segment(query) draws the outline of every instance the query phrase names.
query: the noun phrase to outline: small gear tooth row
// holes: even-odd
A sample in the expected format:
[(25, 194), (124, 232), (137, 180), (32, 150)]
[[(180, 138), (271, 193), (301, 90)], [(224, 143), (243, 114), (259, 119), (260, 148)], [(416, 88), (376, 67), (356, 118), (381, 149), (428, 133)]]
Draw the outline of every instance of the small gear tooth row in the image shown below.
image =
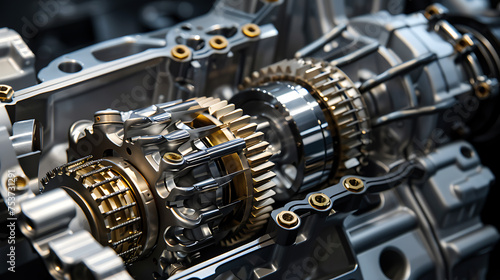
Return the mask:
[(141, 227), (142, 218), (139, 214), (137, 204), (130, 188), (124, 178), (110, 168), (112, 166), (103, 166), (102, 160), (92, 160), (90, 156), (63, 165), (47, 173), (47, 176), (42, 179), (42, 184), (46, 184), (57, 175), (66, 175), (81, 183), (86, 189), (96, 204), (102, 217), (106, 224), (109, 245), (123, 258), (126, 263), (130, 263), (139, 253), (142, 246), (138, 242), (142, 234)]
[(316, 98), (328, 108), (331, 115), (337, 126), (337, 132), (340, 142), (340, 161), (336, 177), (339, 177), (349, 170), (359, 165), (364, 156), (364, 147), (370, 143), (369, 136), (369, 122), (368, 113), (361, 95), (347, 76), (336, 67), (325, 62), (316, 62), (311, 59), (304, 59), (296, 60), (295, 59), (282, 61), (252, 73), (251, 76), (244, 79), (240, 89), (254, 87), (272, 81), (290, 81), (309, 86), (314, 92)]
[[(266, 151), (270, 143), (263, 141), (263, 132), (256, 132), (257, 125), (250, 122), (250, 117), (243, 114), (242, 109), (236, 109), (234, 105), (215, 98), (208, 97), (201, 100), (196, 99), (201, 107), (208, 107), (208, 112), (228, 127), (235, 137), (244, 139), (247, 147), (245, 153), (252, 176), (253, 182), (253, 204), (249, 219), (239, 232), (227, 239), (222, 241), (222, 245), (231, 246), (252, 237), (253, 233), (263, 228), (266, 223), (273, 209), (274, 201), (272, 197), (277, 193), (272, 189), (276, 186), (271, 180), (276, 175), (271, 171), (274, 167), (274, 163), (270, 162), (269, 159), (273, 154)], [(264, 205), (266, 206), (255, 207), (259, 205)]]

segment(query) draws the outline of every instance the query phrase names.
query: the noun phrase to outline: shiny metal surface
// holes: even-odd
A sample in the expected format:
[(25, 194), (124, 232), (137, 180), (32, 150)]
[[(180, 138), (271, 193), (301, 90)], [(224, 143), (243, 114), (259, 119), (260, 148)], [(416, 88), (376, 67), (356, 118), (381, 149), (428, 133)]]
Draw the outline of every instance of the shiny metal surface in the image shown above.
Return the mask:
[[(463, 1), (443, 1), (417, 13), (403, 14), (412, 3), (401, 1), (366, 2), (333, 0), (245, 1), (219, 0), (208, 14), (163, 29), (105, 41), (58, 57), (38, 73), (39, 84), (31, 71), (32, 57), (13, 30), (0, 29), (0, 50), (10, 50), (0, 55), (0, 64), (12, 58), (19, 69), (0, 69), (0, 81), (16, 89), (0, 103), (0, 217), (16, 217), (15, 234), (18, 268), (36, 265), (41, 269), (24, 272), (39, 277), (40, 271), (57, 279), (436, 279), (485, 278), (489, 255), (500, 237), (497, 230), (479, 219), (495, 175), (479, 160), (480, 139), (490, 139), (496, 132), (500, 46), (493, 23), (481, 23), (470, 15), (452, 15), (450, 11), (463, 11)], [(0, 268), (0, 278), (11, 277), (10, 266)], [(474, 9), (483, 10), (484, 1), (474, 1)]]
[(276, 164), (275, 171), (277, 176), (274, 180), (278, 187), (278, 197), (284, 199), (298, 192), (302, 192), (327, 181), (332, 165), (334, 149), (334, 139), (332, 134), (328, 129), (328, 123), (320, 106), (308, 90), (297, 84), (289, 82), (276, 82), (263, 85), (254, 90), (250, 89), (231, 100), (242, 108), (246, 114), (252, 115), (258, 125), (257, 130), (264, 132), (264, 139), (271, 144), (270, 148), (273, 154), (270, 160)]

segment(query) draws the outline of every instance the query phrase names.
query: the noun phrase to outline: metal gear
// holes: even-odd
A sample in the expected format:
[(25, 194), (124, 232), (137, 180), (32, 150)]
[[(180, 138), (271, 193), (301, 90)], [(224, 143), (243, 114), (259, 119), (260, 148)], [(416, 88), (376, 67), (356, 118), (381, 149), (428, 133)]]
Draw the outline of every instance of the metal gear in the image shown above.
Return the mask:
[(291, 59), (279, 62), (252, 73), (250, 77), (244, 79), (240, 89), (258, 87), (267, 83), (284, 81), (293, 82), (307, 89), (324, 109), (325, 116), (331, 121), (329, 129), (338, 140), (336, 156), (338, 161), (334, 175), (336, 179), (361, 164), (365, 153), (365, 146), (370, 143), (369, 134), (370, 130), (369, 117), (364, 100), (357, 88), (345, 73), (332, 64), (322, 61), (315, 61), (311, 59)]
[[(218, 99), (201, 97), (184, 102), (176, 101), (127, 112), (108, 110), (96, 112), (94, 122), (86, 121), (74, 123), (70, 133), (72, 141), (68, 154), (74, 158), (76, 153), (87, 152), (87, 156), (54, 169), (42, 181), (42, 188), (50, 189), (62, 186), (82, 208), (90, 221), (91, 232), (102, 245), (110, 245), (129, 264), (153, 248), (158, 234), (164, 234), (166, 251), (193, 253), (203, 247), (218, 242), (225, 246), (231, 246), (251, 237), (253, 233), (263, 228), (270, 216), (275, 195), (272, 169), (274, 164), (267, 160), (273, 155), (266, 150), (269, 144), (262, 140), (264, 134), (255, 131), (257, 125), (232, 104)], [(166, 218), (158, 219), (158, 214)]]
[(149, 234), (154, 234), (154, 232), (148, 232), (147, 219), (155, 220), (155, 215), (147, 214), (157, 210), (153, 208), (146, 212), (145, 206), (151, 209), (152, 205), (146, 206), (139, 194), (147, 190), (147, 184), (137, 170), (128, 164), (118, 159), (100, 159), (92, 160), (92, 156), (88, 156), (53, 169), (41, 180), (43, 188), (51, 189), (62, 186), (77, 203), (88, 217), (93, 217), (89, 221), (90, 229), (93, 235), (101, 244), (111, 246), (126, 263), (132, 263), (146, 249), (152, 248), (153, 244), (147, 242), (148, 238), (143, 237)]
[(236, 138), (243, 138), (246, 143), (246, 149), (245, 153), (252, 176), (253, 190), (253, 196), (252, 207), (248, 219), (238, 229), (234, 234), (225, 239), (220, 243), (224, 246), (231, 246), (252, 237), (252, 233), (262, 229), (266, 223), (273, 209), (275, 191), (273, 189), (275, 185), (272, 180), (275, 175), (272, 171), (274, 163), (268, 160), (273, 154), (265, 150), (269, 147), (269, 143), (263, 140), (263, 133), (255, 131), (257, 127), (256, 123), (251, 123), (249, 115), (243, 115), (242, 109), (236, 109), (234, 104), (230, 104), (226, 101), (210, 97), (202, 97), (193, 99), (198, 102), (200, 106), (208, 108), (208, 113), (217, 120), (212, 119), (215, 125), (226, 127), (232, 134)]

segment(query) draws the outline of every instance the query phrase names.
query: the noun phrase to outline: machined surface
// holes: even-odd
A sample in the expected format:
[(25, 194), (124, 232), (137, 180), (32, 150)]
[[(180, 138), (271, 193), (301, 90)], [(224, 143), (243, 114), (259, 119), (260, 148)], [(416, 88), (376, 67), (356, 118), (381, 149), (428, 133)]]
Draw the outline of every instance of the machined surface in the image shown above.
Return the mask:
[[(38, 73), (38, 85), (33, 70), (34, 56), (14, 31), (0, 28), (0, 106), (0, 173), (1, 215), (19, 218), (17, 225), (25, 239), (23, 249), (34, 251), (24, 262), (37, 259), (55, 279), (347, 279), (484, 279), (491, 250), (500, 237), (496, 228), (482, 223), (480, 216), (495, 177), (481, 162), (473, 145), (496, 134), (500, 46), (494, 20), (482, 22), (464, 11), (465, 1), (441, 1), (420, 12), (405, 15), (405, 1), (333, 1), (313, 0), (243, 1), (219, 0), (209, 13), (165, 29), (112, 39), (58, 57)], [(484, 11), (484, 1), (472, 1), (469, 10)], [(462, 11), (452, 16), (449, 11)]]

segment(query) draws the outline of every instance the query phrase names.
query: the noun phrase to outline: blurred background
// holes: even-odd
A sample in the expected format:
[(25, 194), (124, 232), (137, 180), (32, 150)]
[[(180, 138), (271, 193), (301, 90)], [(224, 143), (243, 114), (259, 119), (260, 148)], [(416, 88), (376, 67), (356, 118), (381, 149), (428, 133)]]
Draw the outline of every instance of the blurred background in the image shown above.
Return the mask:
[(67, 53), (99, 42), (126, 35), (151, 31), (171, 26), (191, 18), (207, 13), (213, 5), (214, 0), (159, 1), (147, 0), (28, 0), (18, 0), (14, 1), (0, 1), (0, 10), (4, 12), (0, 19), (0, 27), (8, 27), (18, 32), (23, 38), (35, 55), (37, 72), (55, 58)]

